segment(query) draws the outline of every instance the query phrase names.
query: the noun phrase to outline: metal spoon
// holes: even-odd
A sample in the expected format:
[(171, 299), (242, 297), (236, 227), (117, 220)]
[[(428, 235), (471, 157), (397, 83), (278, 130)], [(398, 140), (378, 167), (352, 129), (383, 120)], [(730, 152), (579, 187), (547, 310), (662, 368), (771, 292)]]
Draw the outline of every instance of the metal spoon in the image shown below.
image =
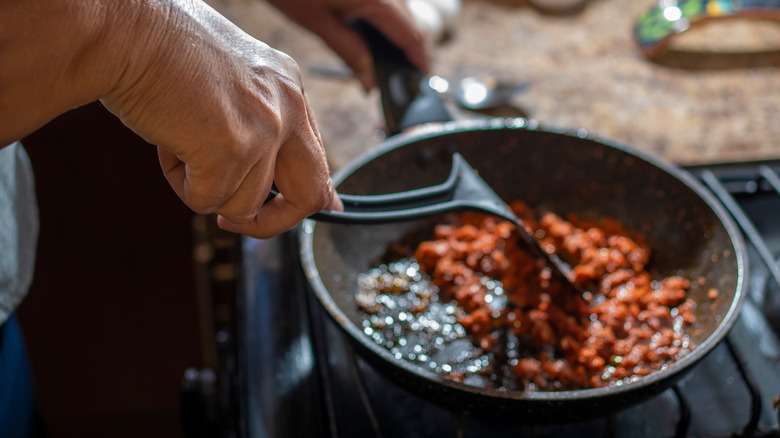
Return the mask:
[(529, 86), (529, 82), (517, 83), (512, 83), (501, 81), (489, 76), (463, 78), (454, 85), (447, 80), (439, 76), (430, 76), (428, 80), (428, 86), (439, 93), (450, 98), (459, 106), (471, 110), (484, 110), (501, 107), (509, 103), (514, 94), (524, 91)]
[[(509, 103), (513, 95), (524, 91), (530, 84), (529, 82), (515, 83), (504, 82), (490, 76), (476, 76), (466, 77), (454, 83), (440, 76), (435, 75), (423, 79), (424, 84), (440, 94), (449, 98), (460, 107), (470, 110), (486, 110), (500, 107)], [(345, 66), (319, 63), (308, 66), (308, 70), (323, 77), (338, 78), (353, 78), (352, 72)]]

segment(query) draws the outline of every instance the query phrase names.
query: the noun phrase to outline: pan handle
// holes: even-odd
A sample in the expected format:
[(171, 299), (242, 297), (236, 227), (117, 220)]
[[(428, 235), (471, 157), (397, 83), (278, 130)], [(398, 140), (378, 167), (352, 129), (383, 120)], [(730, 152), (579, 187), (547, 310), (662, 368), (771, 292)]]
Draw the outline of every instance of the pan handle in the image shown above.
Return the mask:
[(377, 84), (380, 94), (385, 121), (389, 135), (395, 135), (407, 129), (427, 123), (452, 121), (453, 118), (440, 95), (428, 85), (428, 78), (417, 68), (410, 63), (402, 51), (371, 25), (364, 21), (359, 20), (351, 23), (351, 27), (363, 37), (372, 55)]

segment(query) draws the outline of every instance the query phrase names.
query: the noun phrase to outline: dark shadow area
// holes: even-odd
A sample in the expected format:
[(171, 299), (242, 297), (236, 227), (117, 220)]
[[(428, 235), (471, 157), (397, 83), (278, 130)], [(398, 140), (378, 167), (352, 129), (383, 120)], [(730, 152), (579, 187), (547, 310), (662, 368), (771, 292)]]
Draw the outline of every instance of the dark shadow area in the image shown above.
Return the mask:
[(31, 158), (35, 173), (41, 224), (35, 275), (31, 290), (19, 310), (20, 323), (26, 339), (42, 411), (51, 438), (146, 437), (175, 438), (182, 435), (179, 417), (179, 387), (185, 368), (200, 366), (201, 359), (192, 255), (192, 214), (173, 192), (160, 171), (155, 148), (139, 138), (97, 102), (62, 115), (23, 140)]

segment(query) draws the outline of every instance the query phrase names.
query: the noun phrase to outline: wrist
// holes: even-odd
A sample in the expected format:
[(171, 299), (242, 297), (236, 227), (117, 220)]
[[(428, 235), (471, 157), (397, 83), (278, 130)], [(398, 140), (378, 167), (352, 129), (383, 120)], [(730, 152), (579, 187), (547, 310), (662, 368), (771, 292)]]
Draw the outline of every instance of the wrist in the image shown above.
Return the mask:
[(161, 56), (160, 51), (161, 42), (166, 31), (171, 32), (171, 26), (166, 22), (171, 20), (171, 2), (159, 0), (126, 0), (110, 1), (98, 0), (103, 3), (105, 18), (98, 32), (99, 36), (94, 45), (86, 49), (84, 68), (79, 78), (90, 84), (82, 84), (84, 89), (89, 89), (91, 100), (101, 99), (128, 87), (128, 84), (138, 81), (139, 77)]

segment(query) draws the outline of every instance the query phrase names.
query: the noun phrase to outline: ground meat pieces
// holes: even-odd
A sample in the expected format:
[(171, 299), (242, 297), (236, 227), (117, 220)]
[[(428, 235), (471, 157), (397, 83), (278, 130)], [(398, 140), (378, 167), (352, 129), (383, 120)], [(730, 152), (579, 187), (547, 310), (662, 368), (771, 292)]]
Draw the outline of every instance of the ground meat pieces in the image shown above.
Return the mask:
[[(587, 292), (574, 293), (558, 283), (544, 262), (528, 254), (512, 223), (492, 217), (470, 213), (462, 214), (459, 223), (437, 226), (432, 240), (421, 243), (411, 255), (438, 290), (441, 302), (453, 301), (457, 305), (456, 320), (467, 332), (473, 344), (489, 354), (506, 357), (506, 366), (490, 366), (494, 376), (500, 367), (516, 380), (516, 386), (534, 390), (564, 390), (603, 386), (634, 379), (660, 369), (690, 351), (694, 347), (682, 329), (694, 321), (694, 302), (687, 297), (692, 282), (680, 275), (653, 280), (645, 268), (651, 256), (649, 248), (640, 236), (633, 236), (614, 220), (594, 222), (572, 217), (566, 219), (549, 212), (542, 214), (537, 222), (534, 211), (519, 201), (511, 206), (546, 252), (557, 254), (572, 266), (573, 282)], [(488, 286), (502, 288), (504, 296), (499, 306)], [(717, 298), (716, 291), (707, 295)]]

